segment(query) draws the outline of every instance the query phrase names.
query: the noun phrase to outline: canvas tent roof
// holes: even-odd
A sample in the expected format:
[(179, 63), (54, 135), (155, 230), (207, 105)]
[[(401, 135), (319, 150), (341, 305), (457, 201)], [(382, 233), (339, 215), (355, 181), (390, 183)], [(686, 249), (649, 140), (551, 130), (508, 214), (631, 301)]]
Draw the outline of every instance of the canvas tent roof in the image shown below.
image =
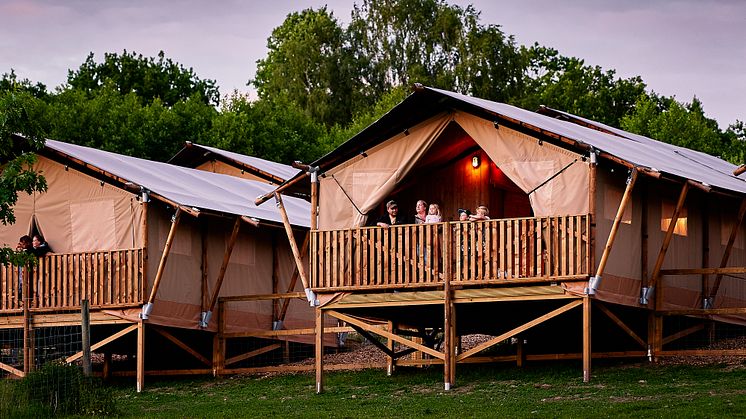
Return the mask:
[[(282, 218), (278, 210), (271, 201), (258, 206), (252, 201), (253, 197), (270, 192), (275, 188), (271, 185), (254, 181), (151, 161), (48, 139), (45, 144), (46, 148), (62, 155), (82, 162), (123, 180), (145, 188), (157, 197), (162, 197), (181, 206), (220, 213), (244, 216), (261, 220), (282, 223)], [(283, 200), (291, 225), (306, 227), (310, 226), (310, 209), (307, 201), (287, 196)]]
[(719, 158), (703, 153), (665, 143), (586, 120), (590, 124), (606, 128), (609, 133), (577, 124), (508, 105), (431, 87), (417, 86), (412, 94), (382, 117), (358, 134), (311, 165), (320, 167), (322, 172), (355, 156), (418, 123), (441, 112), (446, 112), (453, 109), (468, 112), (498, 123), (512, 123), (517, 126), (528, 127), (536, 131), (557, 135), (575, 142), (574, 146), (585, 154), (592, 148), (635, 166), (694, 181), (727, 191), (746, 193), (746, 181), (732, 174), (736, 166)]
[(187, 142), (184, 148), (171, 158), (168, 163), (183, 166), (193, 167), (202, 162), (212, 154), (221, 157), (237, 166), (252, 171), (265, 174), (277, 181), (282, 182), (293, 177), (299, 173), (299, 170), (287, 165), (262, 159), (213, 147), (198, 144), (191, 142)]

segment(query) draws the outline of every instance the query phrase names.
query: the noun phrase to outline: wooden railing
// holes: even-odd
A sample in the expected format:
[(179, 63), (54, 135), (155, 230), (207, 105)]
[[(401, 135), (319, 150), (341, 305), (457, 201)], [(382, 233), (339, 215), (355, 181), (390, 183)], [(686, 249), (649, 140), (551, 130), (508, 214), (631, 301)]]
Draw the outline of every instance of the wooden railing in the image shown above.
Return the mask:
[[(312, 231), (310, 274), (311, 287), (318, 291), (352, 291), (362, 289), (393, 289), (419, 287), (432, 287), (442, 283), (445, 264), (450, 262), (451, 282), (467, 285), (534, 279), (554, 280), (585, 278), (590, 272), (589, 216), (585, 215), (506, 219), (471, 222), (462, 222), (393, 226), (389, 228), (365, 227), (340, 230), (326, 230)], [(443, 254), (451, 255), (445, 261)], [(451, 234), (443, 234), (446, 228)]]
[(134, 306), (141, 304), (143, 299), (143, 249), (125, 249), (119, 250), (63, 254), (49, 254), (38, 259), (38, 264), (32, 267), (24, 268), (8, 265), (0, 266), (0, 313), (22, 311), (22, 280), (27, 277), (30, 279), (30, 309), (38, 311), (48, 311), (80, 308), (82, 299), (88, 299), (92, 308), (112, 308)]

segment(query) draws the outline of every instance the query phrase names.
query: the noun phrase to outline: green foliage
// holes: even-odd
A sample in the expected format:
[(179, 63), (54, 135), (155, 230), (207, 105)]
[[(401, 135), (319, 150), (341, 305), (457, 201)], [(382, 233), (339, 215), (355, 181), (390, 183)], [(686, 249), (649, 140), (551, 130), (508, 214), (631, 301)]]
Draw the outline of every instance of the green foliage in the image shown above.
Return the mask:
[(73, 365), (52, 362), (45, 364), (38, 370), (30, 373), (20, 381), (7, 383), (0, 387), (0, 403), (3, 409), (7, 409), (0, 417), (48, 417), (60, 415), (92, 415), (99, 416), (116, 414), (116, 402), (112, 389), (101, 385), (99, 380), (83, 376), (80, 368)]
[(347, 121), (353, 113), (365, 105), (364, 95), (361, 91), (363, 86), (355, 75), (359, 72), (356, 61), (350, 59), (351, 53), (345, 42), (345, 35), (333, 13), (327, 11), (326, 6), (316, 10), (309, 9), (289, 14), (281, 26), (274, 29), (267, 42), (268, 54), (266, 58), (258, 60), (256, 76), (251, 82), (256, 87), (260, 98), (266, 100), (294, 103), (310, 117), (323, 124), (330, 125)]
[(526, 109), (536, 109), (541, 105), (561, 110), (613, 126), (619, 127), (620, 119), (633, 109), (638, 98), (645, 93), (645, 84), (639, 76), (626, 79), (616, 78), (614, 70), (603, 71), (599, 66), (587, 66), (582, 59), (561, 56), (557, 50), (535, 44), (531, 47), (523, 50), (529, 64), (527, 69), (529, 76), (526, 89), (517, 103)]
[(690, 104), (682, 104), (674, 100), (656, 100), (646, 96), (641, 96), (638, 100), (632, 113), (622, 118), (621, 125), (623, 129), (653, 138), (668, 143), (704, 152), (712, 155), (721, 156), (734, 162), (736, 155), (733, 151), (728, 137), (720, 133), (715, 121), (705, 117), (701, 102), (695, 97)]
[(44, 84), (39, 82), (34, 83), (26, 78), (19, 80), (13, 69), (11, 69), (9, 73), (4, 73), (0, 79), (0, 93), (6, 93), (12, 91), (23, 91), (29, 93), (34, 97), (43, 99), (49, 95)]
[(168, 108), (159, 98), (145, 104), (135, 93), (120, 94), (112, 85), (107, 85), (90, 93), (75, 89), (64, 90), (51, 99), (47, 107), (46, 118), (51, 137), (77, 144), (143, 158), (163, 161), (173, 156), (183, 145), (188, 140), (199, 142), (203, 140), (216, 113), (213, 107), (204, 103), (198, 94), (184, 100), (180, 100)]
[(216, 147), (271, 160), (288, 163), (297, 160), (309, 162), (317, 158), (324, 150), (319, 142), (323, 135), (325, 129), (315, 122), (293, 103), (280, 97), (252, 102), (243, 96), (236, 94), (230, 97), (214, 120), (207, 143)]
[(122, 94), (134, 93), (146, 104), (158, 99), (167, 106), (172, 106), (181, 101), (185, 101), (196, 96), (205, 104), (218, 105), (220, 97), (218, 88), (213, 80), (202, 80), (194, 72), (192, 68), (188, 69), (168, 58), (160, 51), (157, 58), (143, 56), (134, 52), (130, 53), (124, 50), (122, 54), (105, 53), (103, 63), (97, 63), (94, 59), (94, 54), (90, 53), (84, 63), (75, 71), (69, 70), (67, 82), (74, 89), (92, 93), (109, 85)]
[[(40, 150), (44, 143), (44, 131), (37, 121), (37, 116), (41, 103), (27, 91), (11, 87), (8, 91), (0, 91), (0, 224), (7, 225), (15, 222), (13, 207), (16, 203), (20, 192), (30, 194), (46, 190), (46, 182), (42, 175), (32, 170), (35, 159), (33, 152)], [(21, 266), (29, 260), (23, 252), (16, 252), (12, 249), (4, 247), (0, 249), (0, 264), (11, 263)]]

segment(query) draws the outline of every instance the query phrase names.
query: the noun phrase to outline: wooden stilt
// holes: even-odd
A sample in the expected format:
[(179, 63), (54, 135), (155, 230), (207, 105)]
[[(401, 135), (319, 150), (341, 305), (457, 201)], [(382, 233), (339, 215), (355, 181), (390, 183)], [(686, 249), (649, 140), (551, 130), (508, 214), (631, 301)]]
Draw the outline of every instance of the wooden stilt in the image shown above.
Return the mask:
[(32, 299), (30, 293), (30, 279), (29, 275), (30, 269), (24, 267), (21, 269), (22, 275), (22, 287), (23, 315), (23, 370), (24, 374), (27, 374), (33, 370), (33, 365), (31, 351), (32, 339), (30, 306)]
[(149, 235), (148, 222), (149, 204), (145, 199), (145, 194), (142, 201), (142, 223), (140, 227), (141, 228), (142, 244), (143, 249), (142, 252), (142, 264), (141, 271), (142, 269), (141, 288), (141, 292), (139, 300), (143, 299), (147, 295), (148, 283), (148, 273)]
[(201, 297), (200, 301), (201, 307), (201, 312), (205, 312), (209, 305), (208, 274), (209, 270), (208, 259), (207, 238), (208, 222), (206, 219), (202, 219), (200, 224), (201, 246)]
[(104, 352), (104, 358), (102, 374), (104, 381), (108, 381), (110, 379), (111, 375), (111, 373), (112, 353), (108, 351)]
[(83, 374), (90, 377), (92, 371), (91, 358), (90, 328), (90, 318), (89, 301), (85, 298), (81, 303), (82, 307), (81, 308), (82, 354)]
[[(387, 376), (391, 376), (393, 373), (395, 365), (395, 358), (391, 355), (387, 355)], [(391, 333), (395, 333), (395, 329), (393, 321), (387, 321), (387, 330)], [(386, 347), (393, 353), (394, 345), (394, 341), (388, 338)]]
[(316, 176), (312, 174), (311, 179), (311, 223), (310, 227), (312, 231), (317, 230), (318, 216), (318, 188), (319, 184)]
[(218, 305), (218, 320), (217, 318), (218, 326), (218, 330), (213, 341), (213, 375), (217, 377), (222, 375), (225, 367), (226, 352), (225, 327), (226, 320), (225, 315), (225, 303), (221, 300)]
[(515, 338), (517, 338), (516, 351), (516, 363), (517, 367), (522, 368), (524, 364), (525, 360), (524, 343), (524, 339), (519, 335)]
[(641, 220), (640, 224), (641, 234), (641, 245), (640, 249), (641, 255), (641, 288), (647, 288), (649, 280), (648, 273), (648, 251), (649, 247), (648, 245), (649, 241), (648, 222), (648, 191), (647, 184), (643, 181), (641, 194), (642, 198), (640, 201), (641, 203)]
[(316, 390), (317, 394), (322, 393), (324, 384), (323, 377), (323, 359), (324, 349), (323, 344), (324, 322), (324, 313), (320, 308), (316, 308), (315, 311), (316, 328), (315, 337), (315, 358), (316, 380)]
[(175, 235), (176, 230), (178, 226), (182, 212), (181, 208), (177, 208), (170, 229), (159, 264), (150, 295), (147, 302), (152, 304), (154, 300), (165, 269), (166, 264)]
[(583, 299), (583, 322), (582, 326), (583, 332), (583, 348), (582, 353), (583, 361), (583, 382), (590, 382), (591, 372), (591, 300), (587, 295)]
[[(456, 360), (454, 354), (453, 341), (452, 322), (453, 308), (451, 286), (451, 278), (450, 263), (446, 262), (444, 276), (444, 353), (444, 388), (447, 392), (451, 389), (454, 364)], [(446, 226), (443, 230), (444, 248), (444, 261), (450, 261), (450, 228)]]
[(136, 360), (136, 389), (138, 393), (142, 391), (144, 387), (145, 373), (145, 325), (143, 321), (139, 321), (137, 324), (137, 337)]
[[(272, 250), (272, 293), (279, 293), (279, 252), (276, 234), (273, 231), (271, 240)], [(279, 316), (280, 312), (280, 303), (279, 299), (272, 299), (272, 313), (273, 329), (275, 322), (280, 320)]]
[(595, 268), (596, 231), (596, 221), (597, 213), (596, 215), (597, 165), (595, 162), (596, 157), (595, 156), (590, 160), (594, 161), (589, 165), (589, 210), (590, 218), (589, 245), (590, 250), (588, 256), (590, 264), (590, 268), (589, 272), (593, 272)]
[(456, 316), (457, 316), (456, 307), (451, 298), (450, 321), (449, 327), (451, 336), (451, 345), (449, 349), (449, 356), (451, 359), (450, 361), (451, 365), (449, 369), (449, 382), (453, 388), (456, 384), (457, 353), (457, 341)]

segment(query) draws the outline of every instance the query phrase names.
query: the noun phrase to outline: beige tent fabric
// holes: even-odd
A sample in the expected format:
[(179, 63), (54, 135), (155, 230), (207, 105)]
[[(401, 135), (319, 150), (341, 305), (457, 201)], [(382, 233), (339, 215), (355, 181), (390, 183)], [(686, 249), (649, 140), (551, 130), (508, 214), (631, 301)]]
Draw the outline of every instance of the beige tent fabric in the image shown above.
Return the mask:
[(13, 226), (0, 228), (0, 242), (15, 245), (20, 235), (29, 233), (32, 218), (35, 218), (37, 225), (54, 251), (60, 253), (137, 248), (142, 244), (140, 226), (142, 209), (136, 195), (99, 181), (89, 176), (44, 157), (40, 156), (34, 166), (46, 179), (48, 187), (46, 192), (32, 195), (20, 194), (18, 203), (14, 208), (17, 221)]
[[(529, 195), (532, 207), (536, 216), (573, 215), (588, 213), (589, 201), (588, 187), (589, 183), (589, 165), (583, 162), (580, 155), (546, 143), (539, 145), (537, 139), (502, 126), (496, 129), (493, 123), (470, 114), (457, 112), (454, 119), (489, 156), (492, 161), (518, 186), (527, 193), (539, 187), (535, 192)], [(571, 165), (557, 176), (542, 186), (538, 186), (569, 165)]]
[[(401, 133), (369, 150), (365, 150), (367, 157), (361, 155), (344, 164), (330, 170), (320, 179), (319, 196), (320, 205), (319, 222), (319, 229), (345, 228), (364, 225), (367, 219), (365, 215), (386, 198), (404, 178), (440, 135), (443, 130), (452, 119), (450, 115), (443, 113), (409, 129), (407, 134)], [(361, 214), (356, 210), (355, 205), (360, 210)], [(349, 201), (353, 199), (354, 205)], [(346, 196), (344, 190), (350, 197)]]

